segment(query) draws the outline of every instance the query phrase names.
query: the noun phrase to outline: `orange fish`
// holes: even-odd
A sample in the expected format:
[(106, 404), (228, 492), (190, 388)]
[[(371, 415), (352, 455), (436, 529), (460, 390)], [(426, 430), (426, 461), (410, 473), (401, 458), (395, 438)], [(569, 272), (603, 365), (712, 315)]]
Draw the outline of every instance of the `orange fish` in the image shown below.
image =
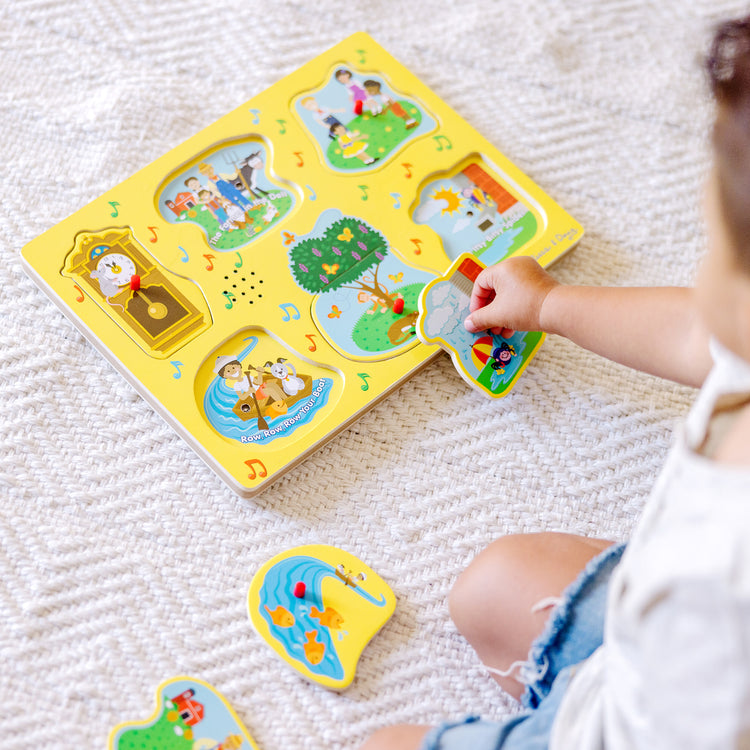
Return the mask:
[(304, 645), (304, 650), (306, 658), (311, 664), (316, 665), (322, 661), (325, 651), (325, 644), (316, 641), (317, 631), (304, 632), (308, 641)]
[(280, 605), (272, 612), (267, 605), (263, 605), (271, 617), (273, 624), (282, 627), (291, 627), (295, 622), (294, 616), (286, 609)]
[(325, 607), (324, 611), (320, 611), (314, 606), (312, 606), (310, 612), (310, 617), (318, 619), (322, 626), (332, 629), (339, 629), (344, 621), (343, 617), (335, 610), (329, 606)]

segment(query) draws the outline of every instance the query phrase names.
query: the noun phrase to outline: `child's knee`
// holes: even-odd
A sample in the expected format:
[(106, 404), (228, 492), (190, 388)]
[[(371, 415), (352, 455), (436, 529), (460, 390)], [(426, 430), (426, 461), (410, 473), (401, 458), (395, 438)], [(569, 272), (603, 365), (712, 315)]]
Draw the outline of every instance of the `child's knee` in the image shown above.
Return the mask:
[(481, 627), (482, 621), (490, 615), (494, 608), (488, 605), (492, 602), (508, 603), (512, 596), (519, 569), (528, 558), (529, 548), (529, 538), (525, 535), (507, 535), (496, 540), (478, 554), (465, 570), (460, 574), (451, 591), (448, 599), (450, 614), (459, 631), (467, 636), (467, 630)]

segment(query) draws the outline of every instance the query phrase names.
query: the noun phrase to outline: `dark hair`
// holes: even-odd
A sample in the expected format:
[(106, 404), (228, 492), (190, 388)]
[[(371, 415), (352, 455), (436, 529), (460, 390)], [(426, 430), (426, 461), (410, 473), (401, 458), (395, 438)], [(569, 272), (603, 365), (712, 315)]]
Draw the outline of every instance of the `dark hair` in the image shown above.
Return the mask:
[(736, 257), (741, 267), (750, 273), (750, 17), (725, 22), (717, 28), (706, 64), (713, 93), (719, 106), (713, 132), (713, 139), (721, 208)]

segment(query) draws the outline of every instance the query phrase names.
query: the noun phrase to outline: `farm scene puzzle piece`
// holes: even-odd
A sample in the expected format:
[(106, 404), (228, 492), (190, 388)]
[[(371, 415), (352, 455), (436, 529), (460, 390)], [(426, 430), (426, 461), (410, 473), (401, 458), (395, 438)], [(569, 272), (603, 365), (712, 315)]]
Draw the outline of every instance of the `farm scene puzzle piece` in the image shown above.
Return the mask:
[(256, 630), (281, 659), (310, 680), (332, 689), (344, 689), (353, 680), (360, 655), (368, 643), (393, 614), (396, 603), (395, 596), (385, 581), (357, 558), (346, 551), (328, 545), (307, 545), (291, 549), (269, 560), (253, 577), (248, 591), (248, 608), (251, 621)]
[[(487, 266), (515, 254), (531, 255), (546, 266), (576, 245), (583, 228), (482, 136), (366, 34), (358, 32), (173, 149), (25, 246), (23, 267), (92, 344), (236, 493), (253, 497), (429, 363), (441, 350), (418, 322), (420, 295), (466, 251)], [(483, 375), (485, 393), (504, 395), (512, 367)], [(471, 345), (473, 367), (487, 363), (502, 343), (482, 341)], [(502, 356), (527, 363), (531, 352), (512, 340)]]
[(226, 699), (210, 685), (198, 679), (186, 677), (176, 677), (161, 683), (156, 692), (156, 707), (152, 717), (143, 721), (127, 721), (114, 728), (110, 734), (108, 750), (258, 750), (257, 746)]

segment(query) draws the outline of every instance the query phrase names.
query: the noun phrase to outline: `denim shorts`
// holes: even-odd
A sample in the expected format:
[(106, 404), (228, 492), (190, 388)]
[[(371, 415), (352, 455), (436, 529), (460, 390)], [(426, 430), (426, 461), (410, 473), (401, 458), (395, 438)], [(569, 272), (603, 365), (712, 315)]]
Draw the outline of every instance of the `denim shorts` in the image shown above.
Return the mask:
[(571, 676), (572, 667), (590, 656), (602, 643), (609, 580), (625, 549), (625, 544), (614, 544), (591, 560), (575, 581), (568, 586), (553, 610), (543, 632), (532, 644), (523, 674), (531, 674), (522, 698), (523, 711), (503, 721), (491, 722), (475, 716), (444, 723), (430, 731), (423, 742), (422, 750), (535, 750), (546, 750), (555, 716)]

